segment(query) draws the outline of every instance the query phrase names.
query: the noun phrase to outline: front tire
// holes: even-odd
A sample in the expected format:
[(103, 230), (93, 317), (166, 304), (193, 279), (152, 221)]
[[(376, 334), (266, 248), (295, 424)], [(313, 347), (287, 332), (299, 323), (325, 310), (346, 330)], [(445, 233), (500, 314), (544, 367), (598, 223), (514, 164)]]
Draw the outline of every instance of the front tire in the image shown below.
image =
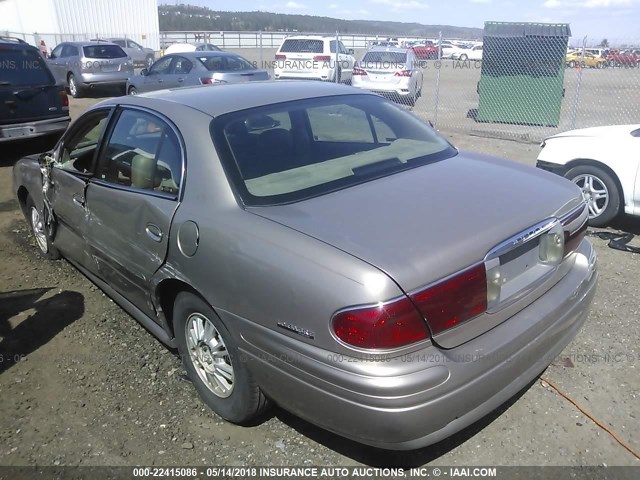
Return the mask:
[(240, 424), (246, 423), (256, 418), (268, 408), (269, 402), (258, 386), (240, 353), (234, 338), (210, 306), (199, 297), (188, 292), (181, 292), (177, 297), (174, 306), (174, 331), (183, 365), (200, 396), (213, 411), (227, 421)]
[(31, 228), (31, 231), (36, 241), (37, 246), (41, 255), (48, 259), (53, 260), (59, 259), (61, 255), (57, 248), (53, 244), (49, 238), (46, 231), (44, 216), (42, 211), (37, 208), (31, 196), (29, 195), (26, 200), (26, 209), (28, 222)]
[(589, 213), (589, 224), (596, 227), (601, 227), (610, 223), (620, 212), (621, 207), (620, 198), (620, 193), (616, 182), (609, 173), (600, 168), (588, 165), (582, 165), (570, 169), (565, 175), (566, 178), (574, 182), (582, 189), (583, 195), (588, 203)]
[(130, 86), (128, 91), (128, 95), (132, 95), (133, 96), (137, 95), (137, 90), (134, 86)]

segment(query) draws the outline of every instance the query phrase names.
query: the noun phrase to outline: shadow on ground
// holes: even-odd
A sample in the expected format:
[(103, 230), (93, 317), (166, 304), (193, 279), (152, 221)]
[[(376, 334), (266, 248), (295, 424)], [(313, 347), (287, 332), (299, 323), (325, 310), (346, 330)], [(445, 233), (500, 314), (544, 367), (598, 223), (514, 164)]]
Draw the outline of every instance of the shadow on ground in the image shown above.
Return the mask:
[[(0, 334), (3, 338), (0, 342), (0, 374), (9, 369), (18, 361), (36, 350), (51, 340), (61, 331), (84, 314), (84, 296), (78, 292), (64, 291), (45, 299), (41, 299), (51, 288), (39, 288), (29, 290), (5, 292), (0, 293)], [(31, 310), (35, 311), (13, 328), (9, 322), (12, 317)]]

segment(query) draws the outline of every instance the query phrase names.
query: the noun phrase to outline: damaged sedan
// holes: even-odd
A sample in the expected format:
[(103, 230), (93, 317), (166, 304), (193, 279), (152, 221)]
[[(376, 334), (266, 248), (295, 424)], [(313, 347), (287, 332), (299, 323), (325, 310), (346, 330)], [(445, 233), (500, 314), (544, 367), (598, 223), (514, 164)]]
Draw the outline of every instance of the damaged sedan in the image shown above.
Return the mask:
[(586, 319), (597, 281), (596, 256), (585, 234), (589, 211), (577, 186), (557, 175), (476, 153), (459, 151), (418, 118), (383, 97), (342, 85), (299, 82), (258, 83), (189, 88), (104, 100), (78, 118), (51, 152), (18, 161), (14, 169), (14, 189), (43, 256), (66, 258), (165, 344), (179, 351), (184, 367), (203, 401), (225, 420), (242, 424), (252, 421), (274, 403), (319, 426), (362, 443), (388, 449), (412, 449), (430, 445), (461, 430), (501, 405), (536, 378), (576, 335)]

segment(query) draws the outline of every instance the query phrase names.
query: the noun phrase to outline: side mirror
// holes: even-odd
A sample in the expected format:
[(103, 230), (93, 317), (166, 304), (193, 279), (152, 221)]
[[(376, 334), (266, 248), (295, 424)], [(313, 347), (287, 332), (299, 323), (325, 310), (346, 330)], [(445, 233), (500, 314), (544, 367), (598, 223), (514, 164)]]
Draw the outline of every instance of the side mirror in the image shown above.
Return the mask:
[(51, 152), (46, 152), (39, 155), (38, 160), (39, 165), (44, 168), (49, 168), (54, 165), (55, 159)]
[(148, 71), (146, 68), (144, 68), (140, 71), (140, 75), (145, 76), (147, 76), (149, 72)]

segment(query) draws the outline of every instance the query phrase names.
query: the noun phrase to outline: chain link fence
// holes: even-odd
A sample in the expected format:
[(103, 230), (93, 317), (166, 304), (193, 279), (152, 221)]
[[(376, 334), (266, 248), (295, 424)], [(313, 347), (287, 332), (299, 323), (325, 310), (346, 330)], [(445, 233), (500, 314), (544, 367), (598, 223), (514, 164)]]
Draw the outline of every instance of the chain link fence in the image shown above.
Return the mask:
[[(507, 138), (525, 142), (538, 142), (550, 135), (572, 129), (614, 124), (640, 123), (640, 40), (618, 39), (571, 38), (560, 30), (524, 36), (489, 35), (485, 28), (485, 37), (474, 41), (448, 38), (397, 38), (383, 34), (358, 35), (337, 33), (315, 34), (276, 32), (161, 32), (158, 38), (104, 32), (89, 34), (29, 34), (6, 32), (0, 34), (18, 36), (34, 46), (45, 40), (49, 53), (59, 42), (87, 40), (98, 38), (127, 38), (143, 46), (157, 45), (156, 58), (169, 46), (176, 43), (209, 44), (240, 54), (257, 67), (266, 69), (273, 78), (305, 78), (346, 83), (389, 96), (441, 130), (491, 137)], [(277, 52), (288, 38), (305, 36), (324, 37), (327, 41), (321, 45), (315, 40), (288, 42), (288, 52)], [(398, 47), (404, 49), (406, 55), (371, 54)], [(395, 81), (398, 92), (389, 92)]]

